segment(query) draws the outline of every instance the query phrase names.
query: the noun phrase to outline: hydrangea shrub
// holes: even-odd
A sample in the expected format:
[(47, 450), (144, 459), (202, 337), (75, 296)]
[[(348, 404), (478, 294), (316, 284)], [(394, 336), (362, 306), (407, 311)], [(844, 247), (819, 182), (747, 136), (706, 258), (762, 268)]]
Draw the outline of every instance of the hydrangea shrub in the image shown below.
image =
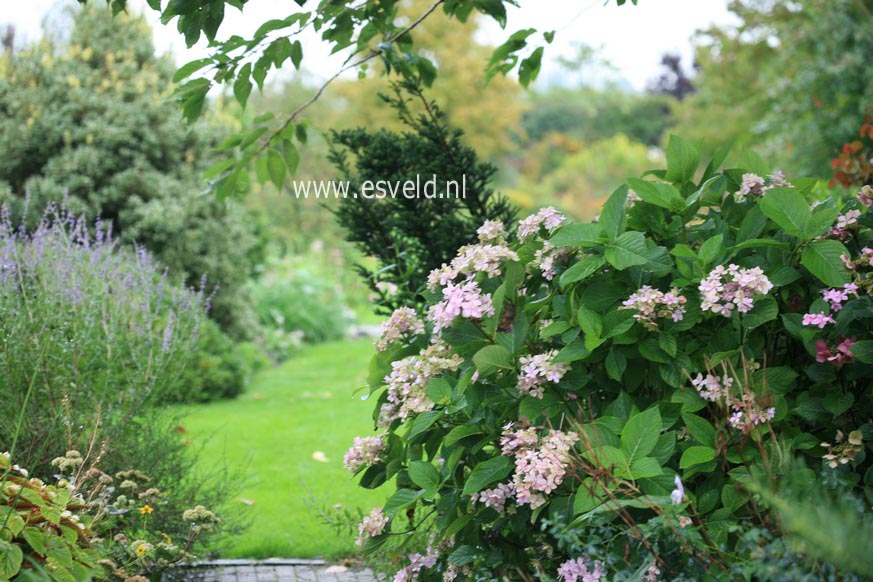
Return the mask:
[[(462, 248), (454, 260), (429, 277), (429, 305), (420, 313), (399, 310), (387, 322), (369, 373), (377, 435), (357, 439), (345, 461), (367, 489), (389, 484), (394, 493), (361, 522), (359, 542), (365, 550), (400, 549), (395, 581), (501, 579), (582, 581), (735, 579), (795, 555), (767, 504), (755, 491), (761, 483), (776, 490), (791, 464), (795, 490), (833, 482), (868, 509), (873, 500), (873, 476), (866, 453), (873, 434), (870, 380), (873, 376), (872, 217), (865, 197), (810, 203), (814, 181), (769, 174), (761, 161), (748, 156), (751, 167), (718, 171), (727, 151), (701, 169), (697, 148), (674, 136), (668, 146), (667, 166), (616, 189), (595, 222), (576, 224), (549, 208), (522, 221), (514, 235), (492, 221), (479, 229), (479, 243)], [(815, 579), (833, 565), (804, 563)], [(796, 575), (773, 567), (767, 579)]]

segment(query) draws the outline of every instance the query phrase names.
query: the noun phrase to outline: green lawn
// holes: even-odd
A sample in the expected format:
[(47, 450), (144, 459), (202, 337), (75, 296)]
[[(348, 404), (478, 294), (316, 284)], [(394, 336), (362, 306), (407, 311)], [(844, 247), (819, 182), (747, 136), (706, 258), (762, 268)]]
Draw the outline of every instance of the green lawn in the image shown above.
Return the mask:
[[(188, 407), (183, 423), (194, 445), (203, 445), (201, 464), (224, 460), (248, 465), (249, 483), (233, 502), (249, 514), (252, 526), (242, 537), (233, 541), (225, 557), (335, 557), (354, 549), (354, 538), (338, 536), (335, 530), (324, 524), (306, 503), (312, 496), (319, 507), (332, 506), (338, 503), (367, 510), (384, 502), (385, 494), (361, 489), (342, 465), (342, 459), (354, 436), (372, 434), (372, 403), (352, 394), (355, 389), (364, 385), (369, 359), (374, 350), (372, 340), (331, 342), (310, 348), (286, 363), (257, 375), (245, 394), (235, 400)], [(316, 460), (319, 450), (328, 462)], [(248, 506), (243, 500), (255, 502)]]

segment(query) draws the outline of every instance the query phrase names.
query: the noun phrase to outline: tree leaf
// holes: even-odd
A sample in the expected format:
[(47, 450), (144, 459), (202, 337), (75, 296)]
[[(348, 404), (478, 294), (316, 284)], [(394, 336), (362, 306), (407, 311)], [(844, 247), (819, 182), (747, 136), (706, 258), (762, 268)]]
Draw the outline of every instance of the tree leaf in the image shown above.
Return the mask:
[(175, 73), (172, 79), (172, 83), (177, 83), (188, 77), (194, 73), (208, 66), (213, 62), (211, 58), (202, 58), (187, 63), (179, 68)]
[(267, 156), (268, 162), (268, 170), (271, 180), (277, 188), (281, 191), (284, 185), (284, 182), (287, 169), (286, 164), (282, 156), (277, 151), (270, 149)]

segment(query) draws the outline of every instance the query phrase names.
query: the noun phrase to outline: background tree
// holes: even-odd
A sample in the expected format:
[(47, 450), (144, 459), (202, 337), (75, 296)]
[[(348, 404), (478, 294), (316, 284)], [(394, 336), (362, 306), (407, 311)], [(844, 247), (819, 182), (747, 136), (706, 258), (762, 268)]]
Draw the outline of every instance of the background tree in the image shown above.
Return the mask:
[(251, 217), (201, 194), (200, 176), (224, 131), (206, 119), (187, 129), (174, 105), (167, 101), (174, 67), (169, 60), (157, 57), (145, 19), (119, 15), (113, 20), (108, 10), (93, 6), (74, 13), (69, 38), (49, 38), (14, 55), (0, 85), (0, 194), (32, 226), (48, 204), (64, 202), (71, 211), (110, 222), (123, 242), (143, 244), (158, 260), (189, 285), (198, 286), (204, 276), (210, 288), (216, 288), (211, 315), (229, 333), (240, 339), (253, 336), (256, 325), (245, 284), (258, 257), (258, 242)]
[[(458, 248), (477, 241), (476, 229), (486, 220), (501, 220), (505, 224), (514, 224), (515, 209), (506, 199), (489, 188), (488, 184), (495, 171), (494, 167), (479, 161), (475, 151), (462, 144), (462, 131), (448, 128), (445, 114), (432, 102), (427, 101), (420, 85), (408, 80), (395, 87), (395, 97), (386, 99), (409, 129), (402, 134), (381, 130), (372, 132), (362, 128), (334, 133), (331, 159), (350, 183), (350, 192), (361, 192), (363, 181), (385, 180), (397, 183), (422, 177), (422, 182), (435, 174), (438, 198), (391, 196), (378, 200), (351, 199), (342, 202), (336, 212), (338, 222), (348, 230), (348, 239), (358, 245), (365, 255), (377, 258), (379, 263), (375, 270), (359, 265), (359, 270), (378, 297), (378, 305), (386, 314), (401, 306), (421, 305), (429, 272), (452, 260)], [(452, 198), (445, 183), (450, 180), (467, 184), (462, 198)], [(409, 100), (424, 108), (425, 113), (416, 116), (410, 108)]]
[(827, 177), (831, 173), (829, 165), (843, 144), (854, 139), (867, 107), (873, 102), (873, 70), (869, 66), (869, 55), (873, 53), (873, 38), (868, 34), (873, 18), (873, 3), (869, 0), (837, 0), (825, 3), (815, 0), (804, 0), (788, 3), (765, 0), (734, 0), (729, 7), (740, 21), (739, 25), (712, 28), (702, 33), (696, 59), (700, 66), (696, 93), (677, 105), (674, 112), (678, 120), (677, 133), (692, 139), (701, 139), (712, 149), (732, 139), (740, 145), (755, 144), (789, 173)]

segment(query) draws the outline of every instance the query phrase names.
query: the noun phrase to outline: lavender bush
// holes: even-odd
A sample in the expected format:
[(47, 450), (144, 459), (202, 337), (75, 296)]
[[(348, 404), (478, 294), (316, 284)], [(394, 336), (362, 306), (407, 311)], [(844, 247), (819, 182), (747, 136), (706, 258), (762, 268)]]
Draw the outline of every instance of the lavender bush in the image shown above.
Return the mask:
[(136, 427), (159, 415), (148, 406), (149, 402), (180, 389), (177, 380), (196, 341), (196, 331), (205, 314), (203, 295), (171, 285), (147, 252), (122, 252), (113, 241), (110, 230), (99, 222), (92, 228), (70, 214), (56, 209), (49, 211), (33, 233), (14, 226), (6, 213), (0, 221), (0, 335), (3, 344), (0, 359), (0, 450), (12, 449), (12, 438), (20, 412), (24, 419), (15, 448), (17, 459), (41, 474), (52, 475), (49, 461), (60, 451), (79, 449), (110, 458), (129, 455), (132, 448), (143, 447), (142, 438), (155, 430)]

